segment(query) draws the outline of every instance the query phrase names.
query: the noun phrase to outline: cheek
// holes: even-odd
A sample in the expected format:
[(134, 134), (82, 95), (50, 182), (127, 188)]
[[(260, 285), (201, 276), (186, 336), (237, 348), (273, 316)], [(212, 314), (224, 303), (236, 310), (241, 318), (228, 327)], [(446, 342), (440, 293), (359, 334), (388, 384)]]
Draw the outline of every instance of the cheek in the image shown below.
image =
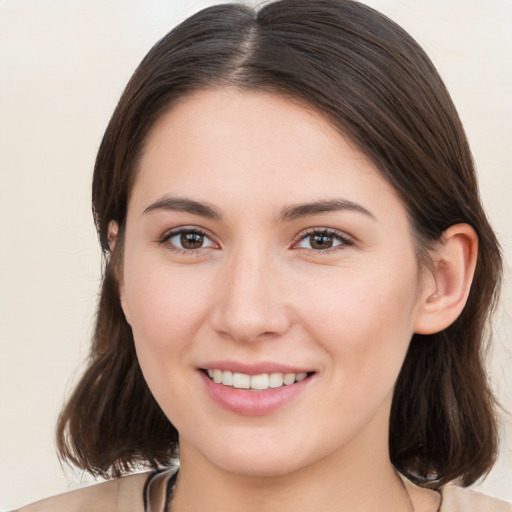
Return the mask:
[(207, 298), (204, 293), (199, 293), (198, 288), (206, 277), (200, 275), (192, 276), (190, 272), (179, 270), (151, 261), (145, 261), (134, 258), (133, 263), (127, 260), (125, 270), (125, 287), (126, 301), (129, 311), (135, 342), (141, 355), (151, 352), (155, 359), (167, 352), (177, 352), (190, 338), (191, 334), (204, 322)]
[(152, 393), (169, 418), (179, 418), (181, 410), (189, 398), (187, 387), (183, 385), (187, 371), (190, 367), (190, 346), (205, 318), (205, 305), (194, 291), (193, 283), (178, 272), (144, 271), (145, 265), (138, 265), (126, 283), (126, 297), (130, 308), (131, 322), (137, 356), (146, 381)]
[(384, 273), (379, 265), (372, 269), (369, 264), (363, 271), (351, 269), (345, 271), (336, 268), (333, 273), (311, 284), (300, 296), (307, 297), (299, 308), (306, 313), (304, 323), (310, 334), (337, 363), (343, 365), (345, 373), (365, 375), (369, 382), (375, 384), (375, 379), (389, 378), (388, 373), (396, 377), (408, 347), (413, 331), (415, 310), (419, 292), (416, 265), (405, 265), (399, 269), (388, 264)]

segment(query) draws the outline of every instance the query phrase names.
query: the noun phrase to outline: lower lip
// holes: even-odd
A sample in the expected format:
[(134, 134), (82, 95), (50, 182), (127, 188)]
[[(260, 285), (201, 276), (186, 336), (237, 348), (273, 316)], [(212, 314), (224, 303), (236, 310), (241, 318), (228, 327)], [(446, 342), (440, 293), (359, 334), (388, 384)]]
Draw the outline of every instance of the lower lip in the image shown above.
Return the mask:
[(276, 388), (271, 388), (264, 390), (243, 390), (216, 383), (201, 371), (199, 372), (208, 392), (215, 402), (230, 411), (241, 415), (252, 416), (259, 416), (271, 413), (279, 409), (286, 404), (293, 400), (296, 396), (305, 391), (313, 379), (313, 376), (309, 376), (305, 379), (290, 385), (286, 385)]

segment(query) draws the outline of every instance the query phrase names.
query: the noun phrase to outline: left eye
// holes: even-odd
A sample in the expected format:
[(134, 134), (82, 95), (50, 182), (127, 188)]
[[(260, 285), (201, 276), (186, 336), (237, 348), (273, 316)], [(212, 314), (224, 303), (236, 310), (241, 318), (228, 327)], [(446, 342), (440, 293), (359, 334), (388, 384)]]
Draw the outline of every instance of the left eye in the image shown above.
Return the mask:
[(326, 231), (316, 231), (307, 234), (300, 239), (296, 246), (297, 247), (316, 250), (324, 250), (343, 245), (348, 245), (351, 243), (339, 234)]
[(211, 247), (215, 245), (209, 237), (205, 233), (195, 230), (180, 230), (180, 231), (171, 233), (167, 238), (167, 241), (176, 248), (184, 250), (195, 250), (207, 247)]

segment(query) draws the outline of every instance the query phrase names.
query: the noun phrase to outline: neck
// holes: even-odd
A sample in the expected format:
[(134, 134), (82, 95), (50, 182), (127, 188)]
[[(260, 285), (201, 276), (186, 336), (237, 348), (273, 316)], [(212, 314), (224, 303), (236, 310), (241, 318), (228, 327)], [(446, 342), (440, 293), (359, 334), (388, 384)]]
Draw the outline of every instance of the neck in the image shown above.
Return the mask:
[(216, 509), (231, 512), (243, 510), (247, 512), (295, 512), (299, 510), (321, 510), (325, 512), (338, 512), (345, 509), (354, 512), (382, 511), (409, 512), (413, 510), (408, 492), (389, 461), (386, 433), (378, 438), (365, 437), (338, 451), (292, 472), (262, 476), (234, 473), (213, 465), (192, 447), (182, 440), (180, 444), (180, 471), (172, 503), (171, 511)]

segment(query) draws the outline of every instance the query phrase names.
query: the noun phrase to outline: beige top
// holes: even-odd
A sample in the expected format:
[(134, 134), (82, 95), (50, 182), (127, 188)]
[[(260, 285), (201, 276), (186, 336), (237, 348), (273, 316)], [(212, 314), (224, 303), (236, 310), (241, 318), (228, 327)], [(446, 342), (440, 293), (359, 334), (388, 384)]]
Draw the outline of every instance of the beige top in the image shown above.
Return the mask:
[[(165, 505), (169, 495), (175, 470), (171, 469), (150, 478), (152, 474), (144, 473), (129, 476), (90, 486), (43, 500), (13, 512), (165, 512)], [(441, 489), (442, 502), (439, 512), (512, 512), (512, 505), (480, 493), (449, 484)], [(414, 486), (411, 482), (406, 481), (407, 487)]]

